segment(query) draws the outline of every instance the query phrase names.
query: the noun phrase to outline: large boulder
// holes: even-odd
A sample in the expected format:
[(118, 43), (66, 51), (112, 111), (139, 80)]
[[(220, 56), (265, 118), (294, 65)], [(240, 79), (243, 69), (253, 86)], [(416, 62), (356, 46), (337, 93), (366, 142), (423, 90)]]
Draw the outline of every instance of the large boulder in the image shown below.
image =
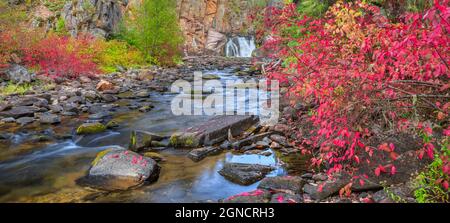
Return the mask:
[(250, 185), (262, 179), (269, 173), (275, 169), (274, 167), (264, 165), (254, 164), (229, 163), (228, 163), (226, 163), (223, 168), (218, 173), (223, 176), (228, 180), (235, 183), (242, 185)]
[(16, 65), (12, 65), (5, 73), (6, 73), (6, 78), (13, 83), (21, 84), (22, 83), (30, 83), (35, 80), (35, 74), (33, 73), (29, 73), (27, 69), (25, 67), (15, 64)]
[(158, 179), (160, 171), (160, 166), (152, 159), (124, 149), (113, 150), (112, 148), (99, 153), (93, 162), (91, 167), (87, 175), (77, 180), (80, 185), (109, 191), (124, 190), (135, 188), (144, 184), (153, 182)]
[(174, 133), (170, 139), (170, 144), (175, 147), (182, 147), (189, 148), (198, 147), (204, 145), (211, 145), (219, 143), (227, 139), (229, 131), (233, 136), (239, 135), (259, 121), (259, 118), (256, 116), (242, 116), (238, 115), (234, 116), (225, 116), (217, 116), (205, 122), (193, 127), (187, 129), (181, 132)]

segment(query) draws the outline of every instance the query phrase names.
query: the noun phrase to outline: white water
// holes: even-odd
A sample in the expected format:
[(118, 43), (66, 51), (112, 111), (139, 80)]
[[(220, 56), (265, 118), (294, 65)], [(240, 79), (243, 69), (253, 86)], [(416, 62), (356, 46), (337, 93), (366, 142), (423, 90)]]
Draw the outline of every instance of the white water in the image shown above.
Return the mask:
[(254, 37), (234, 37), (230, 39), (229, 40), (226, 45), (225, 52), (227, 57), (251, 57), (253, 52), (256, 48), (255, 44)]

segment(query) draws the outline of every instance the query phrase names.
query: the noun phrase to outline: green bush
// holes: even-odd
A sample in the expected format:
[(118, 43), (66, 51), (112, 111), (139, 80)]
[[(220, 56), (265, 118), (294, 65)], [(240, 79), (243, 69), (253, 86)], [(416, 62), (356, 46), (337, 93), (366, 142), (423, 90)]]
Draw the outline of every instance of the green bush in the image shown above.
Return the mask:
[(135, 48), (131, 46), (126, 42), (115, 40), (108, 41), (98, 40), (97, 43), (99, 49), (95, 61), (103, 72), (109, 73), (117, 71), (118, 65), (126, 68), (131, 67), (139, 67), (142, 65), (152, 62), (150, 58), (143, 55), (140, 51)]
[(118, 37), (141, 50), (145, 56), (150, 56), (154, 58), (162, 65), (173, 65), (178, 61), (181, 55), (181, 46), (183, 42), (182, 33), (178, 23), (176, 11), (176, 2), (173, 0), (167, 0), (163, 1), (157, 0), (144, 0), (141, 5), (133, 9), (132, 10), (134, 17), (131, 16), (125, 17), (120, 33)]
[[(420, 173), (417, 177), (415, 181), (415, 188), (417, 188), (414, 192), (415, 197), (418, 203), (430, 203), (443, 202), (448, 203), (450, 200), (450, 193), (448, 187), (448, 181), (450, 180), (448, 174), (443, 171), (444, 167), (447, 166), (448, 168), (448, 157), (450, 154), (448, 137), (446, 137), (441, 144), (440, 153), (436, 154), (434, 159), (432, 163), (428, 166), (426, 170)], [(447, 184), (447, 189), (443, 185), (445, 181)]]

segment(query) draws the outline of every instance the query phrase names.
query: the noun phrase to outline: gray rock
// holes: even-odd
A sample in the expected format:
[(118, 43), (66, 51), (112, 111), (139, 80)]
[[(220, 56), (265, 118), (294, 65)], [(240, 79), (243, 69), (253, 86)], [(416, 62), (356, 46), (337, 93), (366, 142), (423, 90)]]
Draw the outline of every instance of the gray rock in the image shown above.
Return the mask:
[(61, 118), (57, 115), (54, 114), (44, 113), (39, 118), (40, 123), (43, 124), (54, 124), (59, 123), (61, 122)]
[(267, 136), (271, 134), (269, 133), (265, 132), (267, 133), (262, 133), (252, 136), (246, 138), (242, 140), (232, 143), (232, 148), (237, 150), (242, 148), (243, 147), (251, 145), (256, 142), (263, 139)]
[(52, 112), (57, 113), (61, 113), (59, 112), (63, 111), (63, 107), (59, 105), (50, 105), (49, 108)]
[(312, 179), (316, 181), (324, 181), (328, 179), (328, 176), (326, 174), (320, 173), (318, 174), (316, 174), (312, 176)]
[(27, 69), (22, 66), (18, 65), (13, 65), (6, 71), (7, 79), (14, 83), (31, 83), (35, 78), (35, 74), (29, 73)]
[(269, 166), (254, 164), (227, 163), (223, 167), (218, 173), (223, 176), (228, 180), (235, 183), (242, 185), (250, 185), (262, 179), (269, 173), (276, 168)]
[(22, 118), (18, 118), (16, 121), (16, 123), (21, 124), (19, 125), (24, 126), (34, 122), (34, 118), (30, 117), (20, 117)]
[(152, 159), (124, 149), (118, 150), (107, 150), (100, 152), (92, 163), (92, 165), (88, 173), (85, 177), (80, 178), (77, 182), (82, 185), (109, 191), (124, 190), (135, 188), (142, 185), (147, 182), (149, 183), (157, 180), (160, 172), (160, 166)]
[(215, 147), (209, 146), (211, 147), (205, 147), (192, 150), (188, 155), (188, 159), (189, 158), (195, 162), (198, 162), (202, 160), (208, 156), (220, 154), (222, 151), (223, 150), (219, 147)]
[(0, 115), (6, 117), (12, 117), (18, 119), (16, 118), (25, 117), (30, 117), (34, 116), (34, 113), (38, 111), (39, 111), (39, 109), (35, 107), (29, 106), (16, 106), (18, 107), (13, 107), (11, 110), (7, 111), (0, 112)]
[(143, 150), (141, 149), (152, 147), (152, 141), (160, 141), (164, 139), (166, 139), (165, 138), (159, 135), (146, 131), (142, 131), (136, 130), (138, 131), (132, 131), (130, 137), (129, 150), (137, 152), (138, 151)]
[(170, 142), (172, 146), (179, 147), (189, 147), (189, 148), (202, 146), (203, 145), (211, 145), (222, 142), (228, 138), (229, 131), (233, 135), (239, 135), (246, 130), (259, 121), (259, 118), (256, 116), (238, 116), (217, 116), (211, 119), (206, 122), (193, 127), (187, 129), (181, 132), (174, 133), (171, 137)]
[(8, 123), (12, 123), (16, 121), (16, 119), (12, 117), (7, 117), (9, 118), (4, 118), (0, 120), (1, 122)]
[(305, 193), (307, 193), (313, 199), (318, 200), (322, 200), (336, 193), (347, 184), (350, 182), (347, 180), (337, 178), (337, 179), (330, 180), (326, 181), (322, 184), (321, 183), (322, 188), (323, 189), (319, 191), (319, 186), (308, 184), (304, 185), (303, 189)]
[(287, 191), (291, 191), (294, 193), (298, 194), (302, 193), (303, 185), (304, 187), (305, 182), (301, 177), (295, 176), (277, 176), (275, 177), (268, 177), (264, 178), (258, 186), (259, 189), (263, 189), (286, 192)]
[(226, 150), (231, 149), (231, 143), (227, 140), (225, 140), (220, 146), (220, 147), (222, 150)]
[(270, 137), (271, 141), (272, 140), (280, 144), (280, 145), (287, 146), (288, 146), (287, 138), (283, 136), (276, 134), (272, 135)]
[(101, 113), (92, 114), (87, 117), (90, 119), (96, 119), (94, 120), (102, 119), (106, 118), (111, 117), (111, 113), (109, 112), (99, 112)]

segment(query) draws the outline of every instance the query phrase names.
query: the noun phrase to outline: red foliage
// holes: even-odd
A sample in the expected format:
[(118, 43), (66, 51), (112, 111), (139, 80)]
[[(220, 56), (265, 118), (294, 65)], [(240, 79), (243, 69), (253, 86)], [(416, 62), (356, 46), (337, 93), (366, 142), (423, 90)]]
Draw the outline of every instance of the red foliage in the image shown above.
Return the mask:
[[(331, 7), (324, 18), (311, 18), (298, 14), (294, 3), (283, 8), (268, 8), (270, 16), (265, 18), (266, 31), (270, 30), (270, 40), (263, 45), (267, 52), (272, 52), (269, 56), (276, 60), (280, 58), (285, 62), (283, 66), (278, 67), (268, 72), (268, 77), (292, 83), (288, 93), (306, 103), (316, 104), (315, 110), (310, 114), (310, 120), (317, 128), (316, 135), (311, 138), (313, 147), (320, 147), (319, 154), (312, 159), (316, 165), (326, 163), (330, 173), (353, 168), (362, 161), (356, 154), (367, 153), (372, 158), (373, 148), (365, 146), (362, 139), (375, 135), (376, 131), (372, 128), (374, 124), (401, 131), (422, 129), (415, 118), (403, 117), (402, 114), (411, 114), (416, 107), (421, 113), (420, 118), (428, 120), (436, 119), (441, 120), (448, 116), (448, 89), (450, 53), (450, 9), (448, 0), (435, 1), (434, 7), (422, 13), (406, 13), (394, 22), (382, 15), (378, 7), (357, 1), (356, 3), (342, 3)], [(374, 171), (377, 176), (389, 172), (394, 175), (397, 169), (393, 166), (385, 167), (380, 165)], [(382, 144), (379, 149), (388, 152), (393, 160), (399, 156), (394, 152), (395, 144)], [(431, 141), (424, 145), (424, 150), (428, 157), (433, 158), (434, 147)], [(428, 123), (423, 132), (430, 135), (432, 131)]]
[(58, 77), (66, 77), (73, 78), (82, 75), (93, 75), (98, 71), (97, 66), (93, 61), (94, 57), (93, 47), (94, 39), (88, 36), (82, 36), (75, 38), (73, 38), (52, 35), (40, 41), (29, 49), (25, 49), (24, 62), (31, 67), (38, 67), (40, 71), (40, 74), (49, 76), (53, 78)]

